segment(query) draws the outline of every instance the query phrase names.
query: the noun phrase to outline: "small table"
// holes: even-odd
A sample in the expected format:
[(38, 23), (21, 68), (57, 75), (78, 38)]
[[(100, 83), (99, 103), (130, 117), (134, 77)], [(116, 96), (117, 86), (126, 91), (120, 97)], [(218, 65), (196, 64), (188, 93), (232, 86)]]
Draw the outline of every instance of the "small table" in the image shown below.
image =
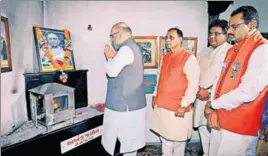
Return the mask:
[[(33, 127), (26, 128), (22, 131), (15, 132), (11, 135), (9, 137), (11, 141), (11, 144), (5, 146), (1, 145), (1, 156), (12, 156), (21, 155), (34, 156), (38, 155), (55, 156), (89, 156), (110, 156), (106, 152), (101, 144), (101, 136), (89, 141), (85, 141), (81, 143), (82, 139), (80, 138), (79, 142), (81, 144), (70, 150), (62, 154), (61, 151), (61, 142), (74, 137), (73, 141), (67, 144), (74, 144), (78, 142), (78, 137), (87, 132), (91, 132), (91, 130), (97, 127), (101, 128), (103, 120), (103, 113), (96, 110), (92, 108), (87, 107), (81, 108), (76, 110), (76, 117), (73, 125), (68, 126), (48, 133), (44, 132), (45, 128), (39, 127), (38, 130), (40, 134), (30, 138), (25, 139), (27, 136), (30, 137), (33, 135), (34, 131), (30, 134), (28, 129)], [(30, 135), (23, 135), (23, 133), (27, 133)], [(102, 134), (98, 130), (98, 135)], [(19, 141), (22, 138), (26, 140)], [(7, 136), (4, 140), (9, 138)], [(22, 135), (23, 137), (17, 138)], [(3, 138), (0, 139), (3, 141)]]

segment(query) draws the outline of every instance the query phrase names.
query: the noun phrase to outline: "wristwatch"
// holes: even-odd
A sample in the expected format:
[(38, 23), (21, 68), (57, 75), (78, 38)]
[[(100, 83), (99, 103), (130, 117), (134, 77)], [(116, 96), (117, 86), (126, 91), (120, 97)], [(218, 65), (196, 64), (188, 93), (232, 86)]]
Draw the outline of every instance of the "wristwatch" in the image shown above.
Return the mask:
[(182, 106), (179, 107), (183, 109), (186, 111), (186, 107)]

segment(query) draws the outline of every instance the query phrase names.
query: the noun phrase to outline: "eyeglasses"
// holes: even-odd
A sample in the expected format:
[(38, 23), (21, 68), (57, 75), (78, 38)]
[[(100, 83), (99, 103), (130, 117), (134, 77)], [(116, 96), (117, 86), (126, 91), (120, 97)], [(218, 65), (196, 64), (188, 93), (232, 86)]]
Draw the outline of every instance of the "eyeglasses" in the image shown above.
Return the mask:
[(218, 36), (222, 34), (226, 34), (222, 32), (209, 32), (209, 34), (207, 35), (212, 36), (213, 35), (217, 37)]
[(232, 27), (235, 31), (241, 24), (245, 24), (245, 22), (240, 22), (242, 23), (233, 24), (228, 26), (227, 29), (228, 30)]
[(166, 42), (168, 39), (173, 40), (176, 38), (173, 36), (165, 36), (164, 40), (165, 38)]
[(112, 37), (120, 32), (121, 31), (118, 31), (114, 33), (109, 35), (110, 38), (114, 38)]

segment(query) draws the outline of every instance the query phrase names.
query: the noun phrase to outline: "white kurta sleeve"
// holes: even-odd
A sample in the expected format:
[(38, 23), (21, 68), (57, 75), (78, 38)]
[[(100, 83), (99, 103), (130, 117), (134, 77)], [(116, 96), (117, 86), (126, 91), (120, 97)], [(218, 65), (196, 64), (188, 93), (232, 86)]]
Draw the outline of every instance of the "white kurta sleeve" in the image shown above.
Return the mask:
[(124, 46), (120, 48), (116, 55), (113, 59), (108, 59), (106, 66), (107, 70), (107, 73), (109, 77), (117, 77), (120, 72), (121, 72), (124, 67), (128, 65), (133, 63), (134, 61), (134, 54), (132, 50), (127, 46)]
[(199, 63), (204, 56), (205, 58), (205, 56), (208, 51), (212, 51), (210, 49), (210, 47), (204, 47), (198, 54), (196, 57)]
[(259, 94), (268, 84), (268, 75), (267, 77), (268, 71), (268, 45), (267, 44), (263, 45), (262, 45), (255, 49), (255, 51), (251, 56), (249, 60), (247, 69), (244, 75), (241, 79), (241, 82), (237, 88), (225, 94), (219, 98), (213, 101), (212, 100), (211, 106), (215, 109), (223, 109), (230, 110), (237, 107), (242, 104), (244, 103), (253, 101)]
[(188, 86), (185, 93), (184, 97), (182, 98), (181, 105), (182, 107), (186, 107), (188, 106), (195, 101), (196, 97), (196, 93), (198, 92), (199, 86), (198, 88), (199, 84), (200, 70), (199, 64), (195, 56), (193, 55), (189, 57), (185, 64), (183, 68), (183, 72), (184, 72), (188, 81)]

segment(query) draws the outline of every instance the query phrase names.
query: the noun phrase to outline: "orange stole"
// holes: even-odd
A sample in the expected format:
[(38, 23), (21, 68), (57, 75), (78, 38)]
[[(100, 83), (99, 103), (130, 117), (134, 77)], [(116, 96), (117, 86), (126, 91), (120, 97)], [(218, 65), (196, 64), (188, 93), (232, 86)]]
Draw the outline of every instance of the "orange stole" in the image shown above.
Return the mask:
[[(247, 69), (249, 59), (252, 54), (257, 47), (263, 44), (267, 44), (267, 40), (262, 37), (259, 32), (256, 32), (246, 40), (234, 46), (228, 50), (227, 55), (225, 59), (225, 66), (223, 67), (221, 75), (217, 84), (216, 91), (214, 98), (214, 100), (225, 94), (237, 88), (241, 82), (241, 78), (245, 73)], [(217, 111), (219, 118), (220, 126), (225, 129), (235, 133), (246, 135), (250, 135), (257, 136), (258, 134), (258, 130), (261, 126), (261, 122), (264, 105), (268, 90), (267, 86), (258, 96), (254, 101), (249, 103), (245, 103), (236, 108), (229, 111), (221, 109)]]

